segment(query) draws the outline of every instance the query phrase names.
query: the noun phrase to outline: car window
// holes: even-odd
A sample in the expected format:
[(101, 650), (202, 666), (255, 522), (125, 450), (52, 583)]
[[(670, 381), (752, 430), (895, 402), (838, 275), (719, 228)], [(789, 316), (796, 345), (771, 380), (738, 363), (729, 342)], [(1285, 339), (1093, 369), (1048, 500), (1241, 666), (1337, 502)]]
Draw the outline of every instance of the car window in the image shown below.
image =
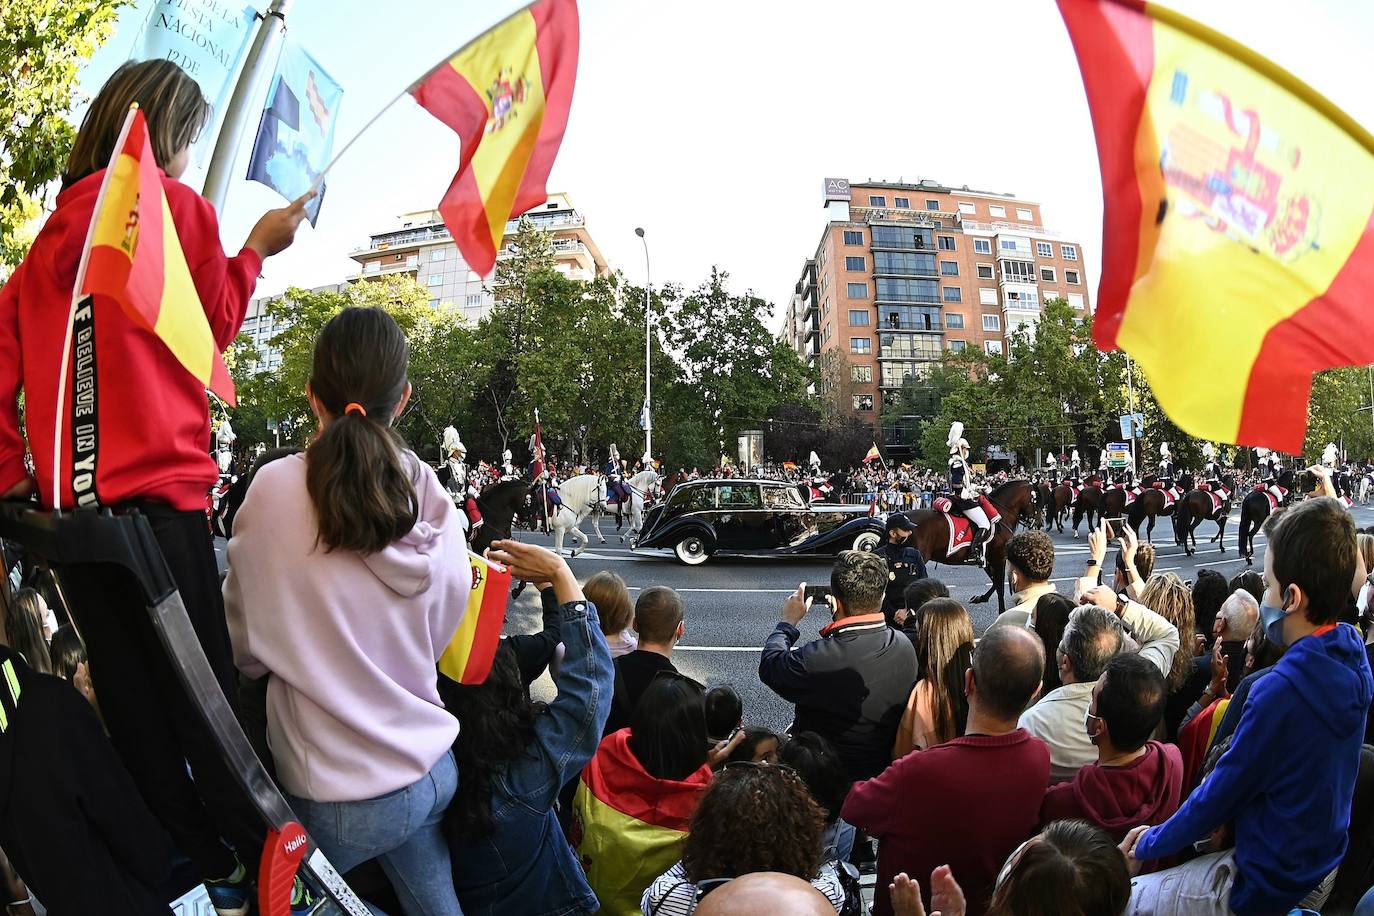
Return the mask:
[(806, 508), (796, 487), (768, 487), (763, 490), (764, 507), (770, 509), (800, 509)]
[(668, 508), (679, 509), (689, 511), (714, 508), (714, 490), (707, 486), (696, 486), (694, 487), (680, 487), (675, 490), (668, 504)]
[(728, 484), (718, 487), (718, 508), (753, 509), (761, 507), (759, 489), (757, 485), (737, 484)]

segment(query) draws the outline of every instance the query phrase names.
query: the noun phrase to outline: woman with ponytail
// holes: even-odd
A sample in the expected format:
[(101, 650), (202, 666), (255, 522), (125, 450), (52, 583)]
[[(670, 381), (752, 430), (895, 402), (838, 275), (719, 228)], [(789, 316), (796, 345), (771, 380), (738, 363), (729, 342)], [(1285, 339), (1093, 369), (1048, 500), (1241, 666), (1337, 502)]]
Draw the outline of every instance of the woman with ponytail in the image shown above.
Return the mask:
[(454, 892), (450, 857), (440, 823), (457, 786), (457, 771), (451, 749), (460, 727), (437, 694), (436, 662), (459, 626), (471, 585), (465, 543), (454, 505), (432, 470), (409, 450), (391, 426), (409, 397), (407, 340), (392, 318), (379, 308), (348, 308), (327, 322), (316, 343), (307, 394), (320, 430), (306, 451), (260, 467), (235, 518), (224, 594), (236, 664), (250, 678), (271, 674), (268, 689), (268, 735), (280, 781), (304, 826), (341, 872), (378, 857), (408, 915), (457, 916), (461, 912)]

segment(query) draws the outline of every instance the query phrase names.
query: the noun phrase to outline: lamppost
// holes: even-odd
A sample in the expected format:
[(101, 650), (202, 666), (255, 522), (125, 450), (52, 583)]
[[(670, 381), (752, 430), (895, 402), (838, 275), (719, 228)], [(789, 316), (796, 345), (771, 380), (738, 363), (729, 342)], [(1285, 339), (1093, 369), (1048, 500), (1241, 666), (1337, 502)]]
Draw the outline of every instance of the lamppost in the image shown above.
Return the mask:
[(644, 248), (646, 268), (645, 303), (646, 316), (645, 321), (645, 395), (642, 413), (642, 423), (645, 433), (645, 448), (644, 455), (646, 468), (652, 460), (652, 423), (650, 406), (651, 400), (651, 382), (650, 369), (651, 347), (650, 270), (649, 255), (644, 228), (636, 228), (635, 233), (641, 240)]

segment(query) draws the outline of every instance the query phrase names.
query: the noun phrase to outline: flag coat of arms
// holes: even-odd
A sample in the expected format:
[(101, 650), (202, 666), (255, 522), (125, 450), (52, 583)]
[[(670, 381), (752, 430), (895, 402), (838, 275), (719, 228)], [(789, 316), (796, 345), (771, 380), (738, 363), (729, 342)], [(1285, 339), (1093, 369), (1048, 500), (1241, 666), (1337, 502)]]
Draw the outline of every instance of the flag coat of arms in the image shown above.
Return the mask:
[(466, 611), (458, 628), (438, 662), (439, 672), (459, 684), (473, 685), (483, 683), (490, 672), (501, 635), (511, 587), (511, 574), (506, 568), (492, 563), (469, 551), (472, 580)]
[(126, 119), (99, 194), (76, 283), (76, 295), (105, 295), (116, 301), (131, 320), (160, 338), (191, 375), (232, 405), (235, 401), (233, 383), (217, 346), (177, 234), (150, 142), (144, 113), (134, 107)]
[(508, 220), (547, 200), (546, 183), (567, 125), (578, 58), (578, 18), (575, 0), (539, 0), (490, 29), (419, 80), (409, 91), (419, 104), (460, 136), (460, 167), (438, 208), (468, 266), (485, 277), (493, 269)]
[(1374, 315), (1363, 300), (1374, 279), (1374, 138), (1328, 101), (1271, 62), (1218, 33), (1157, 5), (1136, 0), (1057, 0), (1080, 63), (1098, 147), (1104, 194), (1104, 253), (1094, 332), (1098, 347), (1126, 349), (1142, 366), (1162, 407), (1183, 430), (1199, 438), (1302, 452), (1313, 372), (1374, 361)]

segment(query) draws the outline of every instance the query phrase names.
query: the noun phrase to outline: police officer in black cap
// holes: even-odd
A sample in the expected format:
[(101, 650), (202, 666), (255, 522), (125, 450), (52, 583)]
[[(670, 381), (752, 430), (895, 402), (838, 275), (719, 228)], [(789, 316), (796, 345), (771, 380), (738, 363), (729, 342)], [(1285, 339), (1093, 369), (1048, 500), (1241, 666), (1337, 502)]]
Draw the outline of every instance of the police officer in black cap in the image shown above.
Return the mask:
[(903, 513), (894, 513), (887, 520), (888, 542), (875, 551), (886, 560), (889, 570), (889, 580), (882, 605), (883, 612), (889, 625), (894, 625), (894, 614), (903, 605), (905, 588), (913, 581), (928, 577), (925, 562), (920, 551), (907, 543), (915, 530), (913, 523)]

